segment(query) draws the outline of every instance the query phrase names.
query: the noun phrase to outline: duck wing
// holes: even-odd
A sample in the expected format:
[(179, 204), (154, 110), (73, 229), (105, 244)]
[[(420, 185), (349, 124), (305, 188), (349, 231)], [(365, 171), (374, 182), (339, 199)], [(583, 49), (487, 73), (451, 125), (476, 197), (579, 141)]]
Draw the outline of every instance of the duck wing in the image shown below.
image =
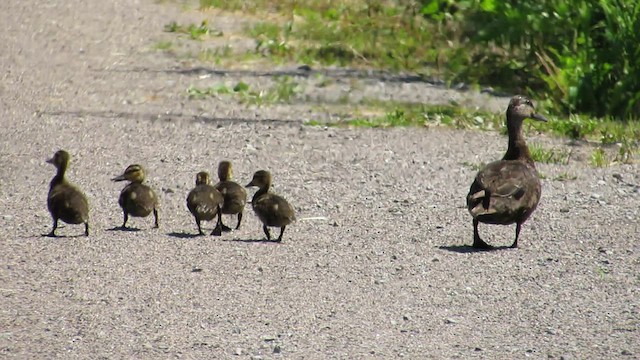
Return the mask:
[(209, 185), (202, 184), (197, 186), (188, 194), (187, 201), (187, 207), (193, 215), (202, 220), (212, 220), (218, 212), (218, 208), (223, 202), (223, 197), (216, 189)]
[(222, 209), (222, 213), (229, 213), (234, 214), (243, 211), (246, 203), (247, 195), (245, 188), (236, 183), (232, 181), (222, 181), (213, 186), (221, 193), (224, 198), (224, 203)]
[(293, 207), (282, 197), (271, 193), (267, 193), (252, 201), (252, 205), (255, 212), (264, 224), (268, 226), (285, 226), (296, 220)]
[(74, 224), (79, 224), (88, 220), (89, 212), (89, 207), (87, 199), (81, 191), (71, 184), (64, 183), (53, 187), (50, 190), (48, 198), (48, 207), (50, 212), (67, 223)]
[(504, 224), (509, 224), (519, 221), (524, 221), (536, 207), (540, 197), (541, 191), (540, 182), (535, 168), (521, 161), (509, 160), (501, 160), (489, 164), (479, 171), (470, 189), (467, 199), (467, 206), (473, 217), (485, 223)]

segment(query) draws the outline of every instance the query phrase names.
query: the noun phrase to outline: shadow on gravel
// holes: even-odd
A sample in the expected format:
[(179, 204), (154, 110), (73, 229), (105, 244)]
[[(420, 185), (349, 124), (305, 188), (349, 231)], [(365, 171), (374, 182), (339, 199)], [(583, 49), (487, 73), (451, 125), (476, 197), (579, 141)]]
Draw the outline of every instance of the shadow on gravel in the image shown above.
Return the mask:
[(508, 246), (504, 246), (494, 247), (487, 249), (477, 248), (467, 245), (457, 245), (455, 246), (440, 246), (437, 248), (444, 250), (452, 252), (461, 253), (468, 253), (485, 252), (489, 252), (493, 251), (502, 250), (513, 249)]
[[(70, 238), (68, 239), (77, 238), (86, 238), (87, 236), (83, 234), (71, 235), (59, 235), (51, 236), (47, 233), (43, 234), (40, 234), (40, 237), (47, 238), (55, 240), (56, 239), (61, 239)], [(30, 236), (25, 236), (25, 238), (28, 238)]]
[(142, 230), (138, 228), (134, 228), (128, 227), (125, 228), (118, 226), (111, 228), (105, 230), (109, 231), (113, 231), (132, 232), (137, 232)]
[(274, 240), (269, 240), (262, 238), (264, 239), (237, 239), (221, 240), (224, 241), (234, 242), (253, 243), (265, 243), (278, 244), (282, 243)]
[(90, 117), (101, 118), (118, 118), (139, 120), (156, 121), (189, 120), (216, 124), (220, 126), (237, 124), (256, 123), (274, 125), (299, 125), (302, 123), (298, 120), (267, 119), (263, 118), (228, 118), (208, 116), (190, 115), (180, 113), (160, 114), (126, 112), (82, 110), (74, 111), (62, 111), (40, 112), (39, 115), (60, 116), (68, 116), (78, 118)]
[(196, 238), (198, 237), (205, 236), (207, 235), (202, 235), (194, 233), (176, 232), (169, 232), (171, 233), (167, 233), (167, 235), (172, 237), (184, 239)]
[(204, 67), (179, 68), (167, 69), (154, 69), (142, 67), (138, 67), (129, 69), (110, 69), (104, 71), (117, 72), (163, 73), (195, 76), (196, 75), (207, 75), (243, 77), (277, 77), (288, 76), (311, 77), (320, 74), (324, 76), (339, 79), (349, 78), (368, 79), (387, 82), (410, 83), (426, 83), (445, 87), (445, 82), (437, 79), (430, 79), (414, 74), (395, 74), (391, 72), (378, 70), (342, 69), (326, 69), (316, 70), (304, 65), (297, 68), (282, 70), (269, 70), (265, 71), (243, 70), (223, 70)]

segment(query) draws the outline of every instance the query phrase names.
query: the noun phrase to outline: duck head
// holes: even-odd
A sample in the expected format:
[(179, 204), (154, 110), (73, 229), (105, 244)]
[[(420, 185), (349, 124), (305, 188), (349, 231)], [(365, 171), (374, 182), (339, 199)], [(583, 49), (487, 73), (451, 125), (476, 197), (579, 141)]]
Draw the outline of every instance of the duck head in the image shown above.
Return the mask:
[(145, 174), (144, 170), (142, 166), (137, 164), (135, 164), (127, 167), (123, 174), (116, 177), (111, 180), (114, 181), (122, 181), (127, 180), (131, 182), (143, 182), (145, 178)]
[(524, 119), (529, 118), (534, 120), (546, 122), (547, 120), (545, 117), (535, 112), (535, 108), (532, 101), (525, 96), (521, 95), (516, 95), (510, 100), (509, 105), (507, 109), (507, 118), (508, 122), (515, 121), (522, 122)]
[(268, 187), (271, 185), (271, 175), (268, 171), (264, 170), (260, 170), (256, 172), (255, 172), (252, 179), (250, 183), (245, 186), (247, 187), (256, 186), (261, 188)]
[(46, 160), (47, 163), (53, 164), (56, 168), (60, 168), (65, 167), (67, 166), (70, 160), (70, 154), (64, 150), (60, 150), (56, 152), (52, 158)]
[(210, 184), (210, 176), (208, 172), (204, 171), (197, 173), (196, 178), (196, 186), (199, 185), (206, 185)]
[(233, 173), (231, 162), (227, 161), (221, 161), (218, 166), (218, 176), (221, 182), (222, 181), (226, 181), (231, 180)]

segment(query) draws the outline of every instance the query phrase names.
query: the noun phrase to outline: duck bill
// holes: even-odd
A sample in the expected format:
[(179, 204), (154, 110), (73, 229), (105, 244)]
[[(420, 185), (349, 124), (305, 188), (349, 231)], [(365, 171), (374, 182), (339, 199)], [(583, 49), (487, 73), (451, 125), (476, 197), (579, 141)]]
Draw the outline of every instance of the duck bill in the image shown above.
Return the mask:
[(547, 122), (548, 120), (547, 118), (539, 114), (535, 113), (530, 117), (533, 119), (538, 121)]
[(46, 159), (45, 162), (51, 164), (55, 163), (54, 162), (54, 158), (49, 158), (51, 159)]
[(256, 185), (254, 183), (253, 180), (244, 187), (248, 187), (246, 188), (254, 186)]
[(118, 176), (111, 179), (111, 180), (115, 182), (122, 181), (126, 180), (123, 173), (123, 175)]

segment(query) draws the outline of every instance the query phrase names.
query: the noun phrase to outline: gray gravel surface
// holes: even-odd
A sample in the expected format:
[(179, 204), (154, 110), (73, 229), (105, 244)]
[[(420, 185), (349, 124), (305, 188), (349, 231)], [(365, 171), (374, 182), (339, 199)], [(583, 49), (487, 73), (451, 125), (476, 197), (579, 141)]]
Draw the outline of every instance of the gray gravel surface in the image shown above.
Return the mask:
[[(632, 359), (640, 357), (639, 167), (635, 164), (596, 169), (587, 164), (590, 145), (530, 134), (530, 141), (573, 151), (567, 165), (538, 165), (544, 175), (542, 203), (522, 231), (520, 249), (475, 253), (462, 246), (472, 241), (471, 219), (464, 206), (466, 193), (476, 170), (469, 166), (501, 157), (507, 140), (498, 133), (457, 131), (437, 127), (381, 130), (310, 127), (302, 124), (305, 119), (331, 119), (334, 115), (308, 103), (257, 107), (240, 104), (229, 96), (189, 101), (184, 90), (190, 85), (245, 82), (260, 88), (285, 71), (307, 84), (306, 95), (330, 100), (336, 93), (318, 88), (293, 65), (272, 69), (238, 65), (231, 70), (189, 62), (150, 48), (168, 35), (160, 31), (168, 21), (199, 22), (204, 16), (228, 33), (242, 26), (244, 19), (145, 1), (54, 0), (45, 2), (8, 0), (0, 3), (0, 113), (0, 256), (0, 357), (27, 359), (110, 358), (346, 358)], [(298, 221), (288, 228), (282, 244), (264, 242), (261, 227), (248, 205), (242, 229), (219, 237), (195, 237), (196, 226), (184, 203), (199, 170), (213, 171), (221, 158), (234, 161), (236, 180), (246, 184), (256, 169), (270, 169), (274, 176), (274, 189), (296, 206)], [(335, 77), (334, 91), (352, 91), (355, 99), (363, 96), (438, 103), (454, 101), (502, 112), (506, 99), (452, 91), (390, 75), (329, 69), (323, 74)], [(68, 177), (85, 191), (91, 203), (91, 237), (82, 237), (82, 226), (63, 225), (56, 240), (40, 236), (51, 229), (45, 200), (54, 168), (43, 161), (62, 147), (73, 155)], [(160, 229), (152, 229), (152, 218), (129, 220), (139, 231), (113, 231), (122, 221), (117, 199), (121, 186), (108, 180), (135, 162), (148, 168), (148, 180), (161, 196)], [(481, 226), (482, 235), (493, 244), (511, 244), (514, 228)], [(577, 178), (566, 181), (556, 180), (566, 173)]]

